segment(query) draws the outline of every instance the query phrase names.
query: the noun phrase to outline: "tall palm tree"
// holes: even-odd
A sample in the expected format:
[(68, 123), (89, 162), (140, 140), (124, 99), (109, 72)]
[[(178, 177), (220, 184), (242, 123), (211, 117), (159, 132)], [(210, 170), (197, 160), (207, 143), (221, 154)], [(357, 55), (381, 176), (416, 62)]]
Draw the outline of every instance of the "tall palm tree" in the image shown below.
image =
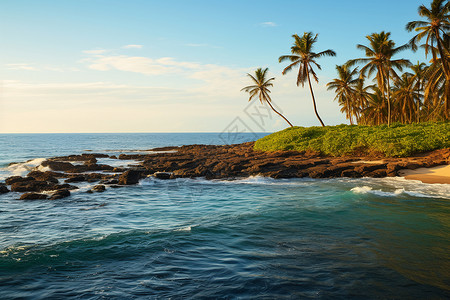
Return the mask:
[[(421, 93), (424, 89), (425, 81), (425, 73), (427, 69), (427, 65), (418, 61), (417, 64), (413, 65), (410, 67), (413, 72), (414, 88), (417, 93)], [(419, 123), (420, 119), (420, 108), (421, 104), (420, 99), (418, 102), (417, 100), (416, 113), (416, 122)]]
[(365, 66), (361, 68), (361, 75), (370, 77), (375, 71), (376, 73), (375, 78), (382, 95), (386, 99), (388, 112), (387, 121), (388, 126), (390, 126), (391, 117), (390, 84), (390, 77), (399, 78), (394, 69), (402, 71), (403, 67), (408, 67), (411, 63), (407, 59), (397, 59), (393, 60), (392, 57), (399, 52), (408, 48), (409, 48), (409, 45), (404, 45), (399, 47), (395, 47), (395, 42), (390, 39), (390, 32), (385, 32), (383, 31), (379, 33), (374, 33), (365, 37), (369, 40), (369, 46), (358, 44), (357, 48), (365, 51), (366, 58), (361, 58), (349, 60), (347, 63), (348, 67), (358, 63), (365, 64)]
[(316, 103), (311, 83), (310, 76), (312, 75), (316, 82), (318, 83), (318, 78), (312, 67), (314, 64), (319, 70), (322, 67), (314, 60), (323, 56), (335, 56), (336, 54), (334, 51), (329, 49), (318, 53), (313, 52), (314, 45), (317, 41), (318, 34), (315, 35), (311, 32), (305, 32), (301, 37), (296, 34), (293, 35), (294, 43), (291, 49), (291, 55), (284, 55), (279, 57), (279, 63), (283, 62), (287, 60), (291, 62), (281, 73), (284, 75), (298, 65), (297, 86), (301, 83), (303, 88), (305, 82), (308, 81), (314, 107), (314, 111), (322, 126), (325, 126), (317, 111)]
[(426, 55), (431, 51), (433, 58), (433, 64), (440, 60), (440, 63), (445, 77), (443, 98), (445, 103), (444, 110), (444, 114), (445, 118), (449, 118), (450, 102), (450, 51), (449, 42), (450, 38), (449, 34), (450, 30), (450, 2), (447, 0), (433, 0), (429, 8), (423, 5), (419, 6), (418, 12), (421, 17), (425, 17), (426, 21), (414, 21), (410, 22), (405, 26), (408, 31), (420, 32), (412, 38), (410, 42), (414, 51), (417, 49), (417, 43), (421, 40), (426, 37), (426, 42), (424, 46)]
[(269, 87), (273, 86), (272, 81), (276, 78), (271, 78), (267, 79), (266, 74), (267, 76), (268, 68), (263, 69), (259, 67), (255, 72), (255, 76), (248, 73), (247, 75), (250, 77), (254, 84), (249, 86), (244, 87), (244, 88), (240, 90), (250, 93), (249, 101), (250, 101), (257, 96), (262, 104), (267, 103), (273, 111), (281, 117), (292, 127), (294, 126), (279, 112), (272, 106), (271, 102), (271, 98), (269, 94), (270, 92)]
[[(418, 11), (419, 15), (427, 19), (426, 21), (415, 21), (409, 22), (406, 26), (407, 31), (415, 31), (420, 32), (409, 41), (413, 50), (417, 50), (417, 43), (425, 37), (426, 37), (425, 50), (426, 55), (431, 52), (435, 61), (438, 53), (442, 60), (443, 67), (447, 80), (450, 80), (450, 62), (448, 57), (449, 53), (449, 49), (444, 46), (444, 41), (449, 38), (450, 26), (450, 2), (447, 0), (433, 0), (429, 9), (424, 5), (419, 6)], [(437, 48), (433, 48), (435, 44)]]
[(358, 101), (356, 97), (356, 85), (358, 84), (359, 78), (354, 78), (358, 73), (358, 68), (351, 70), (348, 66), (344, 65), (337, 65), (336, 69), (338, 73), (338, 78), (335, 79), (327, 84), (327, 90), (335, 90), (336, 95), (335, 100), (338, 100), (339, 104), (342, 106), (341, 111), (346, 113), (346, 117), (350, 120), (350, 124), (353, 125), (353, 116), (357, 117), (357, 107), (356, 105)]

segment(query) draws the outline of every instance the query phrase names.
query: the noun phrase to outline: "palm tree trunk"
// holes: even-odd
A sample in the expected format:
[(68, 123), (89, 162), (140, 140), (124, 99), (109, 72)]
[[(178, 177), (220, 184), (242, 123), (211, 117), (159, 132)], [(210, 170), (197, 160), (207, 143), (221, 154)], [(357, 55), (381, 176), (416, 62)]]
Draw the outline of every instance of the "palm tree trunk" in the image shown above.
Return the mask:
[(349, 101), (347, 96), (346, 103), (347, 101), (347, 117), (350, 121), (350, 125), (353, 125), (352, 117), (352, 113), (351, 111)]
[(294, 126), (280, 113), (271, 105), (270, 101), (266, 101), (273, 111), (279, 115), (281, 117), (292, 127)]
[(444, 52), (442, 48), (442, 40), (440, 37), (439, 31), (436, 29), (434, 32), (436, 37), (438, 50), (439, 54), (441, 58), (441, 62), (443, 67), (444, 74), (447, 81), (450, 81), (450, 72), (449, 67), (445, 58)]
[[(389, 77), (387, 77), (387, 96), (388, 112), (388, 118), (387, 123), (388, 127), (390, 127), (391, 115), (391, 111), (390, 94), (390, 90)], [(387, 76), (389, 76), (389, 71), (388, 74)]]
[(309, 74), (309, 70), (305, 73), (307, 73), (308, 81), (310, 90), (312, 97), (314, 109), (316, 115), (320, 122), (322, 126), (322, 127), (326, 127), (325, 126), (319, 115), (317, 111), (315, 99), (314, 94), (313, 92), (311, 83)]

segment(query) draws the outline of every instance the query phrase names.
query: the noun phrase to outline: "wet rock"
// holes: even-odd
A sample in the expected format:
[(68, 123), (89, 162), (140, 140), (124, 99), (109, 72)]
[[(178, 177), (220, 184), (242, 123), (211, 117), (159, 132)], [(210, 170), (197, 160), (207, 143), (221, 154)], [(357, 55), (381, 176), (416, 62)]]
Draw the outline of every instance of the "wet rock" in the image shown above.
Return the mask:
[(50, 198), (50, 200), (53, 200), (65, 198), (70, 196), (71, 194), (69, 190), (67, 189), (63, 189), (56, 191)]
[(103, 185), (95, 185), (92, 189), (92, 191), (99, 192), (104, 192), (106, 189), (107, 188)]
[(115, 179), (111, 179), (107, 180), (102, 180), (101, 179), (100, 184), (104, 184), (109, 185), (118, 184), (119, 182), (119, 180)]
[(72, 185), (65, 183), (67, 184), (61, 184), (54, 186), (53, 187), (54, 190), (60, 190), (64, 189), (71, 190), (80, 189), (76, 186)]
[(120, 175), (118, 182), (121, 185), (128, 185), (137, 184), (142, 177), (144, 173), (144, 171), (140, 170), (129, 170)]
[(17, 176), (14, 176), (6, 178), (5, 182), (7, 185), (11, 185), (15, 183), (24, 182), (28, 182), (36, 180), (34, 178), (26, 177)]
[(86, 181), (86, 177), (83, 175), (76, 175), (78, 176), (74, 176), (65, 180), (64, 182), (67, 183), (82, 182)]
[(51, 160), (47, 160), (40, 164), (44, 167), (48, 167), (54, 171), (61, 171), (66, 172), (74, 170), (74, 165), (68, 162), (55, 161)]
[(152, 175), (156, 178), (165, 180), (167, 179), (171, 179), (175, 178), (173, 173), (171, 172), (156, 172)]
[(146, 155), (140, 154), (131, 154), (133, 155), (125, 154), (120, 154), (118, 158), (118, 159), (123, 160), (142, 160), (146, 158)]
[(48, 197), (48, 196), (44, 194), (34, 193), (26, 193), (22, 195), (21, 194), (20, 200), (32, 200), (47, 199)]
[(27, 177), (33, 178), (38, 181), (45, 181), (56, 184), (58, 183), (58, 179), (55, 177), (59, 177), (64, 176), (62, 173), (58, 173), (49, 171), (44, 172), (38, 171), (33, 171), (29, 173), (28, 172)]
[(55, 185), (47, 183), (48, 182), (42, 181), (35, 181), (34, 179), (30, 181), (24, 181), (16, 182), (11, 185), (11, 191), (18, 192), (38, 192), (50, 190), (54, 189)]
[(0, 194), (4, 194), (9, 192), (9, 190), (5, 184), (1, 183), (0, 184)]

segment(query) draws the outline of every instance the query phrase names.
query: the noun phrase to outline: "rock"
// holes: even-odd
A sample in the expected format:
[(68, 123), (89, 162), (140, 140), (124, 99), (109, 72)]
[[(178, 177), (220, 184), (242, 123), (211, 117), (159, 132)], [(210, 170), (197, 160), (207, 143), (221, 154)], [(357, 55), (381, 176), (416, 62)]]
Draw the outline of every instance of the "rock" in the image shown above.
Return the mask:
[(128, 185), (137, 184), (141, 178), (144, 172), (145, 171), (139, 170), (129, 170), (120, 175), (120, 176), (118, 180), (118, 184), (123, 185)]
[(1, 183), (0, 184), (0, 194), (4, 194), (9, 192), (9, 190), (5, 184)]
[(69, 190), (67, 189), (63, 189), (56, 191), (50, 198), (50, 200), (53, 200), (65, 198), (70, 196), (71, 194)]
[(100, 184), (101, 185), (95, 185), (92, 189), (92, 191), (99, 192), (103, 192), (107, 189), (106, 188), (105, 186)]
[(34, 193), (24, 193), (20, 198), (20, 200), (32, 200), (47, 199), (48, 197), (48, 196), (44, 194)]
[(37, 171), (33, 171), (29, 173), (28, 172), (27, 177), (33, 178), (38, 181), (46, 181), (51, 183), (58, 184), (58, 180), (55, 176), (59, 177), (64, 174), (60, 173), (52, 172), (49, 171), (45, 172)]
[(33, 179), (32, 181), (18, 182), (13, 183), (11, 186), (11, 191), (18, 192), (38, 192), (50, 190), (54, 189), (55, 185), (47, 183), (48, 182), (42, 181), (36, 181)]
[(67, 183), (79, 182), (83, 182), (86, 181), (86, 177), (83, 175), (76, 175), (78, 176), (74, 176), (65, 180), (64, 182)]
[(5, 182), (7, 185), (11, 185), (15, 183), (22, 182), (28, 182), (36, 180), (34, 178), (26, 177), (17, 176), (14, 176), (6, 178)]
[(165, 180), (167, 179), (171, 179), (175, 178), (174, 175), (174, 173), (170, 172), (156, 172), (152, 175), (156, 178)]
[(78, 187), (73, 185), (67, 184), (61, 184), (54, 186), (54, 190), (64, 190), (62, 189), (72, 190), (79, 189)]
[(73, 170), (74, 170), (74, 165), (70, 163), (66, 162), (55, 161), (51, 160), (47, 160), (40, 164), (44, 167), (48, 167), (53, 170), (56, 171), (60, 171), (67, 172)]
[(105, 184), (110, 185), (117, 184), (120, 182), (116, 179), (104, 179), (106, 180), (102, 180), (101, 179), (100, 184)]

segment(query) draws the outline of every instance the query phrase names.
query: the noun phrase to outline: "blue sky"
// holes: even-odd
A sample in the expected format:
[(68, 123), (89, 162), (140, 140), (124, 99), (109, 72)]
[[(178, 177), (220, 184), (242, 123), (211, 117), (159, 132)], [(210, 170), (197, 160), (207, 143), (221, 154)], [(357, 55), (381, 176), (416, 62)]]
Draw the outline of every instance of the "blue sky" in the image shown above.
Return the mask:
[[(295, 86), (295, 74), (281, 76), (283, 66), (276, 61), (280, 55), (289, 54), (293, 34), (309, 31), (320, 34), (316, 51), (334, 49), (338, 57), (320, 59), (319, 84), (314, 86), (320, 114), (327, 125), (347, 123), (333, 99), (335, 94), (326, 91), (325, 84), (335, 77), (335, 65), (364, 54), (355, 48), (358, 43), (366, 44), (365, 36), (373, 32), (390, 31), (392, 39), (399, 45), (407, 42), (414, 35), (403, 30), (408, 21), (420, 19), (417, 13), (418, 6), (429, 1), (402, 0), (390, 1), (311, 1), (144, 1), (131, 0), (123, 1), (101, 0), (41, 1), (2, 0), (0, 6), (0, 133), (27, 132), (221, 132), (238, 116), (253, 131), (275, 131), (286, 127), (282, 121), (274, 117), (259, 128), (244, 112), (248, 97), (239, 89), (249, 84), (245, 74), (259, 67), (269, 67), (272, 76), (276, 77), (272, 95), (273, 101), (295, 125), (306, 126), (319, 125), (314, 115), (308, 89)], [(425, 60), (423, 54), (406, 51), (400, 55), (414, 61)]]

